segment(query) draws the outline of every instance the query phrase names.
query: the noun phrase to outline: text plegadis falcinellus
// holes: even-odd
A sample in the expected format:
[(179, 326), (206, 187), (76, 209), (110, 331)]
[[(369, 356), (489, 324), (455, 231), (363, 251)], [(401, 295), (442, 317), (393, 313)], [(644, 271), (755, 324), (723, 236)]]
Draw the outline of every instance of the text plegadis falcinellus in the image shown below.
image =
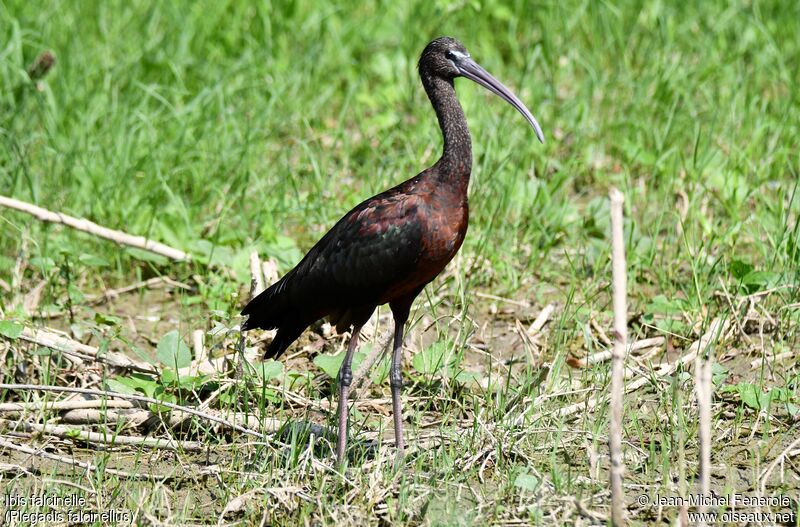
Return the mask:
[(378, 305), (389, 304), (393, 314), (395, 326), (390, 375), (396, 445), (400, 458), (404, 448), (401, 413), (401, 357), (404, 329), (413, 301), (423, 288), (440, 273), (462, 245), (468, 225), (467, 192), (472, 163), (471, 140), (466, 120), (456, 96), (453, 80), (457, 77), (466, 77), (493, 92), (514, 106), (529, 121), (541, 143), (544, 137), (535, 118), (513, 93), (474, 61), (461, 43), (449, 36), (433, 40), (425, 47), (419, 62), (419, 73), (425, 90), (436, 112), (444, 140), (443, 155), (434, 165), (412, 178), (359, 204), (336, 223), (332, 229), (317, 242), (295, 268), (249, 303), (241, 313), (249, 316), (242, 326), (243, 330), (254, 328), (277, 329), (277, 334), (266, 350), (265, 358), (277, 358), (310, 324), (327, 316), (340, 333), (352, 328), (351, 338), (338, 376), (339, 389), (337, 459), (340, 464), (344, 461), (347, 433), (347, 403), (352, 376), (351, 363), (361, 329)]

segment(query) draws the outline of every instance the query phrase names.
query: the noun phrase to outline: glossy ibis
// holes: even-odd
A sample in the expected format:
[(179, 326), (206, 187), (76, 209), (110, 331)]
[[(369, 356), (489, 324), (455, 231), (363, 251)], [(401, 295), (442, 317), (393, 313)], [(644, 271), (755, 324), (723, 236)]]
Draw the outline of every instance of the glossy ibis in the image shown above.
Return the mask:
[(441, 37), (426, 45), (419, 62), (419, 73), (425, 90), (436, 112), (444, 141), (443, 154), (435, 164), (414, 177), (357, 205), (314, 245), (297, 266), (249, 303), (241, 313), (249, 316), (242, 326), (243, 330), (254, 328), (277, 329), (277, 334), (266, 350), (265, 358), (278, 358), (309, 325), (326, 316), (340, 333), (352, 328), (351, 338), (338, 376), (339, 389), (337, 458), (340, 465), (344, 460), (347, 436), (348, 395), (352, 379), (351, 362), (358, 343), (360, 331), (377, 306), (389, 303), (395, 324), (390, 376), (396, 444), (399, 460), (404, 448), (401, 412), (401, 360), (404, 329), (413, 301), (426, 285), (440, 273), (461, 247), (468, 226), (468, 206), (467, 193), (472, 164), (471, 138), (463, 111), (457, 99), (454, 84), (455, 77), (466, 77), (506, 100), (527, 119), (542, 143), (543, 134), (535, 118), (514, 94), (473, 60), (463, 45), (453, 38)]

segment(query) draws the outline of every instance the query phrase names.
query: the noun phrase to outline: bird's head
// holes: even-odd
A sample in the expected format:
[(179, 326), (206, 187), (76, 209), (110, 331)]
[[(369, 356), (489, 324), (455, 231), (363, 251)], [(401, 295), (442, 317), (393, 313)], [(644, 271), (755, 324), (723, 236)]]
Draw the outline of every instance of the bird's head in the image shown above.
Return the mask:
[(477, 83), (505, 100), (520, 112), (532, 126), (540, 142), (544, 142), (543, 134), (538, 123), (531, 113), (519, 99), (506, 87), (498, 80), (472, 59), (465, 47), (457, 40), (451, 37), (440, 37), (430, 42), (423, 51), (419, 63), (419, 70), (423, 77), (438, 77), (450, 81), (457, 77), (465, 77)]

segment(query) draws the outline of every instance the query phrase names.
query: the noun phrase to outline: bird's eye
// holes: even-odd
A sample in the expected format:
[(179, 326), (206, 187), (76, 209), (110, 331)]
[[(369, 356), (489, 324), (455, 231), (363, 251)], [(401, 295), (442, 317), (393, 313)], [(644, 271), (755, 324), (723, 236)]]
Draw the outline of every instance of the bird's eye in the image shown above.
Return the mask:
[(446, 58), (450, 60), (455, 60), (456, 58), (456, 56), (454, 52), (450, 50), (447, 50), (445, 54)]

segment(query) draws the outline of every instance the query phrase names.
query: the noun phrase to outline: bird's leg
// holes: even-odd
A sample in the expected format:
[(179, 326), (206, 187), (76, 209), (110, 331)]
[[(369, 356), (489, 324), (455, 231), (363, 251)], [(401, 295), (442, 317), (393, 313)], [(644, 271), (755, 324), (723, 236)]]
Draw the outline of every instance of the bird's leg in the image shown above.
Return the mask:
[(339, 422), (337, 444), (337, 464), (341, 466), (344, 463), (348, 429), (347, 425), (348, 419), (348, 400), (350, 388), (352, 381), (352, 371), (351, 364), (355, 349), (357, 348), (361, 326), (354, 327), (343, 362), (339, 371), (338, 380), (339, 393), (338, 404), (338, 418)]
[(401, 394), (402, 386), (402, 376), (401, 369), (403, 340), (405, 319), (401, 320), (395, 317), (395, 328), (392, 359), (390, 370), (390, 381), (392, 397), (393, 415), (395, 438), (397, 453), (396, 461), (398, 462), (402, 460), (404, 453)]

